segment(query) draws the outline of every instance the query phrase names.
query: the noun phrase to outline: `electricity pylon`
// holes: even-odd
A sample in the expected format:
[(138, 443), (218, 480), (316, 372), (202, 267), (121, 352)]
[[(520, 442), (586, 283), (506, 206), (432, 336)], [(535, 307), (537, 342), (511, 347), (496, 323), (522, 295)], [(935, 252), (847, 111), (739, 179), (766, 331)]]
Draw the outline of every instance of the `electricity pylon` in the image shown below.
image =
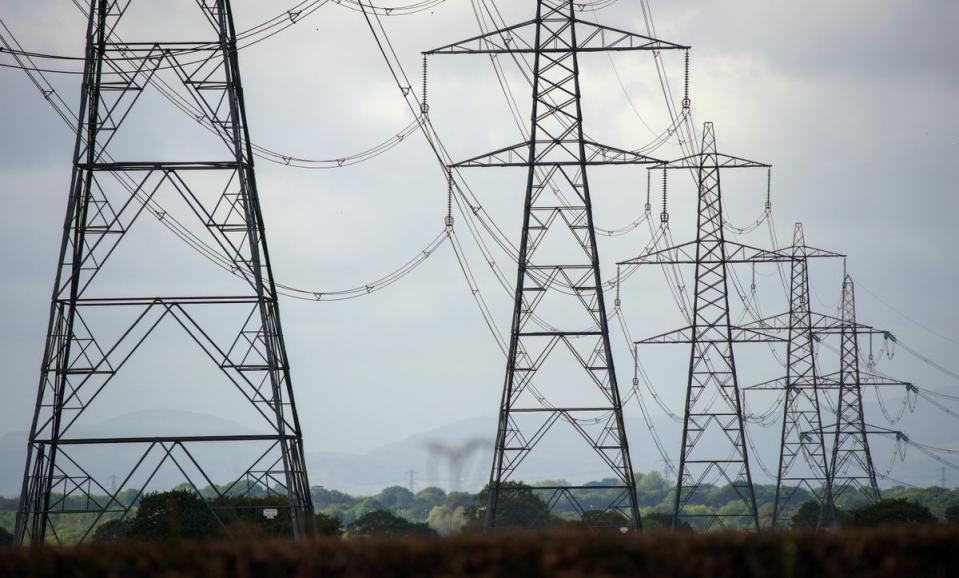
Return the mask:
[[(236, 34), (229, 0), (198, 0), (195, 27), (210, 33), (188, 42), (124, 42), (119, 38), (133, 1), (90, 0), (84, 70), (72, 176), (35, 411), (30, 434), (16, 530), (18, 543), (43, 543), (48, 535), (59, 542), (58, 521), (78, 515), (85, 539), (101, 521), (128, 517), (140, 497), (163, 475), (174, 474), (195, 491), (211, 492), (214, 498), (257, 494), (286, 495), (287, 505), (279, 509), (290, 519), (294, 537), (304, 534), (312, 517), (312, 506), (277, 301), (257, 189), (238, 64)], [(138, 396), (183, 382), (216, 396), (215, 384), (224, 388), (216, 402), (247, 408), (258, 423), (255, 431), (201, 435), (170, 433), (173, 425), (164, 423), (165, 431), (127, 431), (90, 434), (91, 414), (104, 409), (103, 396), (127, 393), (155, 378), (137, 364), (161, 364), (166, 382)], [(150, 157), (163, 158), (160, 139), (126, 126), (136, 103), (164, 75), (170, 76), (206, 114), (197, 120), (216, 128), (209, 144), (211, 160), (116, 160), (106, 149), (116, 136), (129, 137), (122, 151), (150, 149)], [(186, 275), (187, 295), (143, 295), (143, 289), (160, 288), (168, 279), (154, 279), (137, 265), (155, 266), (177, 258), (166, 245), (120, 245), (128, 237), (150, 231), (145, 215), (183, 235), (186, 223), (157, 203), (162, 196), (177, 202), (181, 212), (209, 237), (193, 246), (227, 270), (218, 276)], [(183, 331), (175, 341), (195, 349), (220, 384), (209, 383), (189, 361), (153, 350), (165, 330)], [(206, 460), (245, 460), (223, 480)], [(223, 524), (229, 514), (215, 499), (209, 502), (212, 514)], [(199, 281), (216, 279), (217, 291), (202, 288)], [(121, 466), (125, 468), (116, 486), (108, 482)], [(183, 140), (175, 151), (187, 150), (195, 141)], [(205, 409), (210, 397), (196, 401), (196, 409)], [(110, 456), (110, 470), (103, 471), (103, 457)]]
[(819, 397), (821, 384), (818, 378), (815, 358), (808, 270), (808, 262), (802, 224), (796, 222), (791, 250), (794, 257), (791, 267), (790, 284), (790, 315), (785, 386), (786, 390), (776, 491), (772, 523), (776, 527), (783, 509), (800, 489), (805, 489), (815, 497), (820, 507), (820, 524), (830, 524), (835, 519)]
[[(780, 496), (793, 495), (801, 486), (811, 491), (820, 504), (820, 525), (828, 524), (833, 510), (823, 500), (828, 497), (833, 504), (852, 488), (869, 501), (878, 500), (880, 495), (868, 440), (869, 435), (901, 434), (893, 430), (868, 425), (862, 412), (862, 386), (879, 387), (886, 386), (912, 388), (910, 383), (896, 380), (875, 372), (872, 367), (861, 368), (859, 358), (859, 337), (879, 335), (886, 339), (892, 338), (887, 331), (859, 323), (856, 318), (853, 282), (851, 276), (845, 275), (842, 288), (841, 318), (809, 311), (809, 323), (801, 322), (801, 328), (808, 331), (814, 344), (831, 335), (840, 335), (840, 371), (818, 375), (815, 379), (816, 390), (824, 395), (836, 390), (836, 425), (832, 427), (821, 426), (822, 437), (833, 436), (828, 466), (828, 480), (821, 479), (819, 470), (807, 463), (808, 478), (799, 478), (797, 472), (791, 480), (798, 485), (781, 489)], [(767, 334), (770, 342), (780, 341), (787, 342), (795, 335), (796, 324), (792, 312), (748, 323), (743, 328)], [(783, 377), (745, 388), (749, 390), (787, 390), (788, 377)], [(818, 439), (817, 431), (808, 423), (796, 434), (801, 441), (809, 442)], [(821, 251), (805, 247), (806, 255), (831, 256)], [(789, 506), (787, 498), (782, 500), (781, 507)], [(788, 456), (785, 446), (780, 452)]]
[(880, 500), (880, 492), (868, 441), (863, 410), (861, 385), (863, 376), (860, 372), (858, 334), (856, 327), (856, 310), (853, 279), (848, 274), (844, 279), (842, 289), (842, 320), (839, 385), (835, 434), (830, 467), (833, 500), (837, 499), (851, 487), (873, 502)]
[[(659, 264), (664, 265), (691, 264), (695, 266), (695, 291), (691, 325), (682, 329), (640, 341), (636, 344), (687, 343), (691, 345), (680, 461), (673, 513), (673, 527), (682, 520), (705, 520), (706, 529), (717, 523), (722, 525), (724, 518), (734, 518), (758, 531), (758, 513), (749, 465), (739, 386), (733, 349), (733, 341), (746, 341), (764, 337), (760, 333), (745, 335), (731, 324), (727, 284), (728, 266), (735, 263), (787, 262), (789, 255), (730, 242), (725, 240), (720, 169), (741, 168), (769, 168), (770, 165), (718, 153), (713, 124), (707, 121), (704, 126), (701, 152), (656, 168), (696, 171), (698, 189), (697, 239), (692, 242), (644, 254), (619, 265)], [(743, 506), (741, 511), (727, 514), (698, 514), (687, 511), (700, 486), (717, 482), (728, 484), (736, 493)]]
[[(425, 54), (507, 54), (533, 57), (532, 109), (527, 141), (457, 163), (453, 167), (524, 167), (527, 171), (522, 232), (518, 253), (518, 267), (506, 371), (488, 493), (485, 528), (541, 524), (555, 506), (564, 501), (581, 514), (588, 509), (581, 496), (603, 490), (610, 499), (597, 509), (618, 510), (627, 518), (621, 525), (640, 526), (635, 486), (612, 355), (599, 264), (587, 167), (593, 165), (648, 164), (657, 161), (627, 150), (601, 145), (584, 137), (579, 71), (579, 53), (610, 51), (689, 49), (683, 46), (583, 21), (576, 17), (572, 0), (537, 0), (535, 19), (429, 51)], [(532, 488), (518, 483), (522, 465), (558, 422), (577, 432), (600, 458), (598, 464), (615, 474), (614, 483), (587, 486), (559, 483)], [(546, 505), (530, 513), (528, 495), (536, 492)], [(610, 516), (583, 516), (586, 524), (605, 519)]]
[(785, 390), (785, 398), (772, 527), (776, 529), (783, 511), (800, 489), (808, 491), (820, 506), (820, 525), (834, 522), (834, 509), (819, 394), (826, 384), (816, 367), (814, 344), (817, 330), (841, 327), (841, 320), (812, 313), (810, 306), (810, 293), (808, 269), (809, 259), (816, 257), (843, 257), (843, 255), (806, 246), (802, 224), (795, 223), (792, 246), (782, 250), (791, 254), (789, 297), (790, 307), (788, 313), (744, 324), (743, 328), (752, 331), (760, 331), (769, 336), (768, 341), (782, 341), (781, 332), (786, 332), (787, 357), (785, 377), (745, 388), (749, 390), (778, 389)]

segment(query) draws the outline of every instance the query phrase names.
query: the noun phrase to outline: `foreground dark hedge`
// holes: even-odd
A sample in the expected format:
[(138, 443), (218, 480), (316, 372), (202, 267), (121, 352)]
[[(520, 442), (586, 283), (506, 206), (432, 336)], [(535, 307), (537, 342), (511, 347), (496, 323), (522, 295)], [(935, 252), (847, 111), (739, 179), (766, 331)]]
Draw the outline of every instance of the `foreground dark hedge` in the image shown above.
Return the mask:
[(896, 577), (959, 577), (959, 532), (946, 528), (926, 527), (832, 532), (824, 534), (740, 534), (627, 536), (595, 533), (540, 533), (460, 536), (446, 539), (413, 538), (341, 540), (334, 538), (298, 543), (276, 540), (261, 542), (216, 542), (171, 544), (117, 543), (53, 549), (0, 549), (0, 577), (113, 578), (153, 577), (175, 578), (250, 578), (309, 577), (396, 578), (453, 577), (553, 578), (635, 576), (654, 578), (710, 577), (715, 578)]

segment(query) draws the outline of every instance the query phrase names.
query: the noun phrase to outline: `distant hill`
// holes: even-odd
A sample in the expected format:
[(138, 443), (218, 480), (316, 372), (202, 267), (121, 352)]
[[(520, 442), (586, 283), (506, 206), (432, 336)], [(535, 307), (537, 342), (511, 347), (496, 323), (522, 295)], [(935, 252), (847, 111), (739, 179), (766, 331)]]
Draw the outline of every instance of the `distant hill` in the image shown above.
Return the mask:
[[(311, 484), (337, 489), (356, 495), (370, 495), (389, 484), (407, 485), (407, 471), (415, 469), (418, 488), (428, 485), (475, 491), (487, 483), (492, 456), (492, 445), (497, 420), (491, 416), (460, 420), (381, 447), (362, 455), (327, 452), (307, 452)], [(537, 447), (535, 464), (530, 464), (519, 478), (528, 481), (562, 478), (572, 482), (585, 482), (609, 476), (608, 470), (596, 463), (593, 452), (574, 431), (558, 429)], [(863, 408), (868, 422), (873, 425), (906, 431), (913, 440), (932, 445), (959, 449), (959, 423), (944, 415), (929, 419), (933, 408), (912, 414), (907, 410), (899, 424), (891, 425), (886, 421), (873, 393), (867, 390)], [(759, 456), (750, 450), (753, 478), (756, 483), (774, 483), (782, 425), (777, 423), (768, 429), (749, 423), (748, 430)], [(664, 471), (664, 465), (643, 418), (626, 418), (626, 424), (633, 465), (636, 471)], [(891, 475), (895, 479), (921, 486), (938, 485), (940, 478), (940, 464), (911, 447), (902, 463), (896, 456)], [(462, 447), (471, 439), (485, 442), (463, 463), (461, 480), (453, 484), (447, 460), (428, 449), (431, 442)], [(674, 464), (678, 461), (682, 425), (663, 413), (650, 418)], [(874, 435), (872, 441), (877, 471), (887, 472), (894, 451), (895, 437)], [(959, 486), (959, 472), (947, 468), (947, 486)], [(888, 411), (897, 413), (902, 397), (890, 396), (886, 404)], [(832, 420), (823, 401), (825, 427), (832, 427)], [(703, 439), (703, 448), (716, 447), (716, 440)], [(892, 481), (879, 481), (882, 486), (894, 485)], [(767, 477), (761, 465), (773, 475)], [(597, 464), (591, 468), (582, 465), (591, 463)], [(833, 440), (827, 438), (827, 450)]]
[[(330, 451), (308, 451), (306, 457), (311, 483), (357, 495), (370, 495), (389, 485), (407, 485), (411, 469), (418, 489), (432, 484), (448, 489), (475, 491), (488, 481), (496, 423), (494, 416), (458, 420), (382, 446), (361, 454)], [(529, 481), (562, 478), (575, 483), (596, 480), (608, 475), (608, 470), (596, 461), (594, 453), (574, 430), (557, 428), (554, 435), (547, 436), (525, 465), (519, 478)], [(80, 435), (93, 436), (122, 431), (132, 436), (189, 430), (193, 435), (207, 435), (226, 432), (253, 433), (250, 429), (229, 420), (201, 413), (167, 410), (156, 410), (131, 413), (76, 431)], [(872, 392), (867, 392), (865, 414), (872, 425), (904, 430), (914, 441), (940, 447), (959, 448), (959, 422), (933, 409), (924, 409), (912, 415), (908, 410), (897, 425), (888, 425)], [(11, 496), (19, 493), (25, 455), (25, 432), (7, 432), (0, 437), (0, 495)], [(644, 420), (640, 418), (627, 418), (626, 423), (634, 469), (638, 471), (664, 470), (662, 459), (653, 444)], [(922, 486), (939, 484), (940, 464), (913, 448), (908, 450), (905, 463), (895, 461), (891, 475), (895, 479)], [(759, 453), (752, 456), (754, 482), (769, 483), (759, 464), (772, 471), (778, 461), (779, 424), (766, 429), (750, 424), (749, 431)], [(677, 461), (682, 425), (662, 414), (650, 417), (672, 460)], [(206, 453), (203, 457), (209, 471), (226, 479), (240, 459), (241, 449)], [(887, 471), (894, 446), (894, 436), (877, 436), (872, 437), (877, 470)], [(116, 463), (128, 461), (123, 450), (91, 457), (94, 471), (120, 475)], [(176, 472), (166, 471), (157, 480), (171, 484), (181, 481)], [(954, 488), (959, 480), (959, 472), (946, 468), (947, 485)], [(886, 409), (896, 414), (902, 397), (890, 396)]]

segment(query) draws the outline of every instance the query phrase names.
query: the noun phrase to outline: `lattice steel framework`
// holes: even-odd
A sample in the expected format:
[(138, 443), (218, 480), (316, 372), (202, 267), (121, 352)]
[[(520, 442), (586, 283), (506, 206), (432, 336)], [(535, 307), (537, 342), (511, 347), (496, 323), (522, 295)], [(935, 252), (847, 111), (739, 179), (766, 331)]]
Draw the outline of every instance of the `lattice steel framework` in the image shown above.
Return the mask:
[[(132, 0), (91, 0), (89, 12), (81, 102), (71, 184), (34, 417), (31, 430), (15, 536), (21, 544), (57, 539), (57, 522), (77, 513), (87, 525), (83, 538), (102, 520), (128, 516), (141, 493), (162, 468), (174, 468), (194, 491), (204, 487), (218, 496), (258, 493), (286, 494), (293, 535), (302, 535), (313, 515), (301, 438), (258, 195), (237, 57), (236, 34), (229, 0), (196, 0), (199, 20), (207, 22), (210, 35), (195, 42), (122, 42), (116, 34)], [(129, 367), (162, 323), (181, 328), (231, 389), (261, 417), (264, 434), (184, 436), (162, 434), (143, 436), (83, 436), (81, 422), (105, 389), (116, 388), (115, 378), (134, 372)], [(168, 192), (185, 203), (219, 255), (226, 257), (240, 290), (229, 295), (147, 296), (126, 294), (141, 281), (122, 269), (130, 263), (112, 259), (118, 246), (147, 214), (161, 220), (170, 217), (153, 202)], [(116, 160), (105, 150), (159, 72), (174, 75), (211, 122), (224, 146), (222, 160), (136, 161)], [(231, 483), (219, 487), (205, 469), (202, 455), (222, 452), (241, 447), (255, 457)], [(138, 455), (115, 487), (90, 467), (91, 455)], [(177, 366), (178, 359), (165, 359), (164, 366)], [(224, 513), (211, 501), (213, 515)], [(124, 491), (137, 490), (132, 500)], [(146, 376), (126, 375), (134, 381)]]
[[(720, 172), (723, 168), (767, 168), (771, 165), (717, 153), (714, 125), (708, 121), (704, 126), (701, 153), (662, 165), (666, 169), (695, 170), (698, 186), (697, 239), (693, 242), (645, 254), (620, 264), (625, 265), (689, 263), (695, 265), (695, 293), (691, 326), (641, 341), (636, 344), (671, 343), (689, 343), (691, 347), (686, 392), (683, 435), (673, 513), (673, 526), (682, 520), (701, 521), (707, 529), (732, 517), (758, 530), (758, 514), (749, 464), (739, 386), (733, 349), (737, 328), (731, 325), (727, 281), (727, 267), (733, 263), (784, 262), (788, 257), (773, 251), (766, 251), (725, 241)], [(688, 511), (692, 501), (703, 484), (723, 482), (735, 491), (743, 506), (740, 512), (726, 514), (698, 514)]]
[[(534, 19), (430, 51), (425, 54), (509, 54), (533, 57), (533, 88), (529, 140), (457, 163), (454, 167), (525, 167), (527, 171), (523, 221), (508, 358), (491, 473), (485, 523), (487, 529), (512, 525), (536, 525), (559, 503), (565, 501), (581, 513), (588, 509), (619, 510), (631, 527), (639, 527), (634, 478), (624, 429), (620, 395), (615, 375), (600, 274), (587, 165), (648, 164), (657, 161), (634, 152), (602, 145), (583, 136), (578, 54), (584, 52), (689, 49), (683, 46), (579, 20), (571, 0), (538, 0)], [(615, 483), (587, 487), (568, 484), (530, 488), (515, 485), (517, 469), (558, 422), (570, 425), (586, 442), (615, 476)], [(519, 516), (514, 506), (528, 504), (523, 495), (532, 492), (540, 494), (547, 507), (532, 515)], [(582, 494), (606, 490), (609, 502), (593, 509), (581, 499)], [(567, 386), (567, 397), (590, 401), (583, 405), (552, 400), (552, 389)]]
[(847, 274), (842, 285), (842, 320), (839, 386), (836, 427), (830, 467), (833, 500), (838, 499), (851, 488), (865, 496), (871, 501), (879, 501), (880, 493), (867, 436), (862, 399), (858, 336), (856, 328), (856, 310), (853, 279)]
[(808, 258), (802, 224), (796, 223), (793, 236), (790, 295), (789, 330), (785, 387), (785, 397), (776, 493), (772, 521), (773, 528), (777, 527), (783, 512), (800, 489), (808, 491), (820, 505), (820, 525), (833, 524), (835, 516), (819, 397), (819, 392), (822, 385), (816, 367), (808, 269)]

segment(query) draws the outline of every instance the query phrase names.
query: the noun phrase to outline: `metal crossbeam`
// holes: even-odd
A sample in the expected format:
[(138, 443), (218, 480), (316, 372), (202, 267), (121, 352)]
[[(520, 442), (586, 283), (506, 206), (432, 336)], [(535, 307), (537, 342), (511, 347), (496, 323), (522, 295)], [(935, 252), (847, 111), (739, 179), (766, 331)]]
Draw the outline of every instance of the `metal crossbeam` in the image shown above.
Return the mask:
[[(689, 47), (614, 28), (597, 24), (566, 16), (566, 2), (552, 2), (539, 12), (537, 18), (430, 50), (424, 54), (567, 54), (572, 53), (644, 50), (649, 51), (672, 50), (688, 50)], [(569, 32), (576, 27), (575, 37)]]

